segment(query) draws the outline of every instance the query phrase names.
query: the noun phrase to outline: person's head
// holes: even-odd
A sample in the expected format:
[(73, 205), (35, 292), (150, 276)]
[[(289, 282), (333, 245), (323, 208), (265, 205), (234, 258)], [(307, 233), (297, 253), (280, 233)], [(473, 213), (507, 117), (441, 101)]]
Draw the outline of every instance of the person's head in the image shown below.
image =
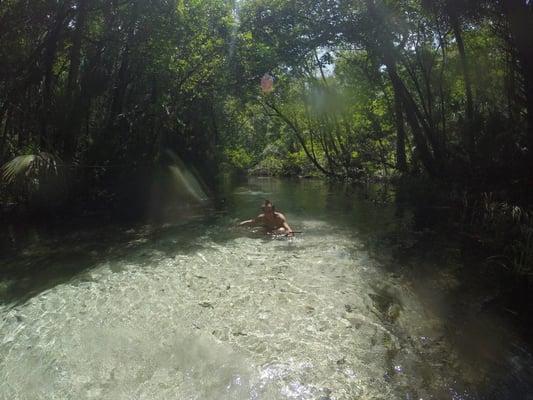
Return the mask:
[(268, 215), (270, 215), (274, 213), (275, 211), (275, 207), (271, 201), (269, 200), (265, 200), (262, 206), (263, 212)]

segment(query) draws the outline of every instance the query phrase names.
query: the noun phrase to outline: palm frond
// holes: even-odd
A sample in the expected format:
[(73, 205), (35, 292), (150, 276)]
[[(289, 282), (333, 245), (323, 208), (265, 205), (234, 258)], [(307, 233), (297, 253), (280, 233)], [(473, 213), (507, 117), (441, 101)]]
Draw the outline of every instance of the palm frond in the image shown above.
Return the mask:
[(51, 154), (44, 152), (40, 152), (36, 154), (23, 155), (16, 157), (12, 160), (4, 164), (0, 170), (1, 172), (0, 179), (7, 184), (13, 184), (31, 179), (41, 179), (52, 176), (56, 176), (59, 174), (58, 169), (58, 165), (59, 159)]

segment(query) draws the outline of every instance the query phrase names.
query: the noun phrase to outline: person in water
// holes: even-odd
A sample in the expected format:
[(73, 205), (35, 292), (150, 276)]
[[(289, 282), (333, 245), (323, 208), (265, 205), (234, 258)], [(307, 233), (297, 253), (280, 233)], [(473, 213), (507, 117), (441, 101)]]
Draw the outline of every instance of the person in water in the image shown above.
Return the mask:
[(294, 233), (287, 221), (285, 216), (281, 213), (276, 211), (273, 203), (269, 200), (265, 200), (262, 207), (263, 213), (258, 215), (256, 218), (240, 222), (239, 226), (263, 226), (268, 234), (284, 234), (288, 236), (294, 236)]

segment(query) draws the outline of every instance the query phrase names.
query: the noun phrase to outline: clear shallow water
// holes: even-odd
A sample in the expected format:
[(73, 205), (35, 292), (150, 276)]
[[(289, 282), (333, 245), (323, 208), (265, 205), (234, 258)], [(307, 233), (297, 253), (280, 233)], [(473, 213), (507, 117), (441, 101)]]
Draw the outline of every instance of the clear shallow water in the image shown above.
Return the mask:
[[(531, 357), (510, 323), (497, 313), (483, 310), (487, 289), (473, 286), (465, 293), (460, 261), (455, 250), (437, 244), (437, 250), (420, 247), (420, 236), (431, 237), (430, 232), (412, 233), (407, 229), (414, 217), (409, 212), (399, 215), (393, 207), (378, 206), (356, 194), (349, 194), (320, 182), (293, 182), (257, 180), (240, 187), (228, 189), (224, 210), (203, 215), (191, 209), (188, 217), (163, 226), (110, 227), (64, 233), (29, 242), (19, 256), (4, 260), (9, 271), (36, 269), (41, 285), (34, 285), (26, 274), (12, 274), (1, 283), (4, 302), (0, 307), (0, 399), (443, 399), (528, 398), (531, 387)], [(293, 240), (275, 240), (234, 228), (235, 221), (253, 216), (263, 198), (272, 198), (288, 217), (293, 229), (304, 232)], [(407, 245), (418, 257), (399, 260), (396, 249)]]

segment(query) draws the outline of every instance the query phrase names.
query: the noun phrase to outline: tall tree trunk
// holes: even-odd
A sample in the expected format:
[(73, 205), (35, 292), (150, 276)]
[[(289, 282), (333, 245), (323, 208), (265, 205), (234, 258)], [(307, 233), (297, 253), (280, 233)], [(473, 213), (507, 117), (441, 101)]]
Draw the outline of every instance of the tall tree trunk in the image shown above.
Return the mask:
[(44, 48), (43, 63), (43, 79), (42, 100), (40, 112), (40, 146), (46, 148), (49, 144), (50, 141), (48, 137), (48, 118), (50, 113), (52, 92), (53, 67), (55, 62), (58, 46), (65, 23), (68, 12), (69, 3), (68, 1), (61, 5), (57, 12), (56, 18), (53, 26), (46, 38), (46, 44)]
[(120, 65), (113, 89), (113, 93), (108, 117), (107, 130), (110, 131), (113, 127), (116, 121), (117, 116), (122, 113), (124, 103), (124, 99), (128, 82), (129, 58), (130, 54), (129, 45), (127, 43), (122, 53)]
[(462, 35), (462, 31), (459, 19), (452, 7), (450, 7), (450, 22), (457, 45), (460, 57), (463, 79), (465, 84), (466, 100), (466, 116), (469, 121), (473, 120), (474, 107), (473, 100), (472, 83), (469, 64)]
[(532, 33), (533, 21), (533, 5), (531, 1), (523, 0), (503, 0), (504, 10), (507, 16), (511, 34), (517, 51), (517, 57), (521, 67), (521, 71), (524, 81), (524, 89), (526, 101), (527, 115), (527, 141), (529, 164), (529, 175), (533, 178), (533, 37)]
[(2, 131), (2, 135), (0, 139), (0, 163), (4, 164), (3, 163), (5, 157), (7, 153), (6, 145), (9, 129), (11, 117), (10, 119), (10, 111), (11, 110), (7, 109), (2, 117), (0, 127)]
[(400, 97), (398, 92), (394, 89), (394, 107), (396, 127), (397, 134), (396, 141), (396, 167), (401, 173), (405, 173), (407, 170), (407, 163), (405, 149), (405, 131), (404, 120), (401, 97)]
[(80, 107), (81, 99), (79, 99), (80, 93), (78, 82), (81, 59), (82, 38), (85, 31), (88, 7), (88, 0), (79, 0), (77, 3), (77, 8), (76, 27), (73, 36), (72, 45), (70, 53), (70, 61), (66, 95), (67, 105), (70, 109), (67, 115), (67, 120), (63, 129), (64, 143), (64, 157), (67, 162), (73, 158), (77, 146), (77, 142), (82, 121), (83, 111)]
[(450, 22), (456, 42), (460, 57), (461, 65), (465, 87), (466, 101), (466, 115), (467, 123), (463, 128), (463, 139), (468, 153), (472, 156), (475, 151), (475, 143), (473, 126), (474, 112), (471, 75), (467, 56), (462, 35), (462, 31), (459, 19), (453, 6), (449, 6), (450, 12), (449, 11)]
[(136, 32), (138, 13), (138, 2), (136, 1), (133, 5), (132, 20), (130, 21), (130, 25), (121, 58), (120, 65), (114, 86), (110, 110), (109, 111), (107, 127), (107, 131), (111, 130), (116, 121), (117, 116), (122, 113), (127, 86), (129, 82), (129, 66), (131, 49)]

